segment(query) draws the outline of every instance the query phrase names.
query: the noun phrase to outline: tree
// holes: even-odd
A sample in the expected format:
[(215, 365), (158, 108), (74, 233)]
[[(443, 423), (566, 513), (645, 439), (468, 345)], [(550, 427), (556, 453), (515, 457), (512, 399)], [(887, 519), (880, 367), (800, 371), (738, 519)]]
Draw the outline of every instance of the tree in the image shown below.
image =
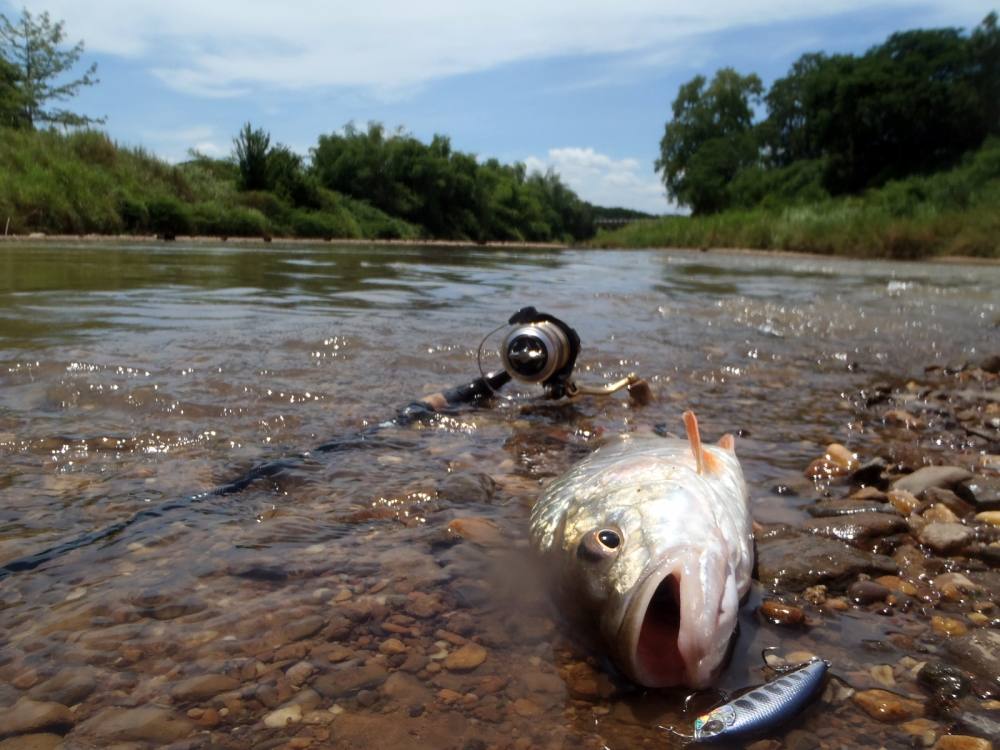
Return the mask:
[(753, 122), (755, 105), (759, 103), (763, 90), (762, 81), (754, 74), (743, 76), (731, 68), (718, 70), (708, 87), (704, 76), (698, 76), (682, 86), (672, 105), (673, 119), (667, 123), (660, 146), (661, 154), (655, 163), (669, 195), (681, 203), (690, 206), (695, 214), (721, 210), (728, 205), (727, 185), (740, 170), (759, 162), (759, 151)]
[(91, 64), (80, 77), (66, 81), (58, 80), (76, 65), (85, 50), (82, 40), (67, 49), (61, 48), (66, 38), (63, 21), (53, 23), (46, 11), (36, 17), (24, 9), (20, 18), (13, 22), (0, 13), (0, 56), (17, 71), (16, 87), (18, 92), (19, 122), (32, 129), (39, 124), (78, 126), (103, 122), (103, 118), (93, 118), (59, 108), (49, 108), (50, 103), (65, 101), (75, 96), (82, 87), (97, 84), (96, 63)]
[(17, 127), (21, 122), (22, 111), (20, 90), (18, 86), (19, 77), (16, 68), (0, 57), (0, 127)]
[(262, 129), (254, 129), (248, 121), (234, 139), (235, 156), (240, 174), (240, 187), (244, 190), (266, 190), (268, 186), (268, 154), (270, 146), (270, 135)]

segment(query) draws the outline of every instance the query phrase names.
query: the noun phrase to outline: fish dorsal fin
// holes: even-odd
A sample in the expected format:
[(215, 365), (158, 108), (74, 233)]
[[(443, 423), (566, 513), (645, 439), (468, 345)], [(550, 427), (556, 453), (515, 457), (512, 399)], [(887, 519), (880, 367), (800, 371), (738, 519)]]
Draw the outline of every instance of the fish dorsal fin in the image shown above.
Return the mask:
[(718, 445), (725, 450), (735, 453), (735, 439), (732, 434), (726, 433), (718, 440)]
[(684, 412), (682, 416), (693, 456), (694, 456), (698, 474), (704, 473), (705, 463), (704, 459), (705, 455), (703, 449), (697, 419), (695, 414), (689, 410)]

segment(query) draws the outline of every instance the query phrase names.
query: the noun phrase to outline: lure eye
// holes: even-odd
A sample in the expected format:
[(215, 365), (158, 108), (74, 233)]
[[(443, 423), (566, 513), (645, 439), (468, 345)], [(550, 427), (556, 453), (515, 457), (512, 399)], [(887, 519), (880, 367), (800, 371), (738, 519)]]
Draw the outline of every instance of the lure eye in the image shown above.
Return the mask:
[(604, 528), (591, 531), (584, 535), (579, 544), (577, 552), (579, 558), (594, 561), (599, 561), (611, 558), (617, 554), (622, 544), (622, 535), (617, 529), (609, 528)]
[(724, 728), (724, 723), (716, 718), (705, 723), (701, 728), (700, 736), (712, 736), (721, 732)]

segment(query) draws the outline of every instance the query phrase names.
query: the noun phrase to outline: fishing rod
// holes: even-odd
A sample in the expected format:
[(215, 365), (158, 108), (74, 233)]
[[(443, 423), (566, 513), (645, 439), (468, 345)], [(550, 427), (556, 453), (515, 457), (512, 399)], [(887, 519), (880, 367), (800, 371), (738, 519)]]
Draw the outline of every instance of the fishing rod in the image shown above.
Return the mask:
[[(421, 398), (400, 409), (393, 418), (328, 441), (307, 452), (257, 464), (241, 475), (210, 490), (163, 503), (140, 511), (125, 519), (54, 545), (38, 552), (17, 558), (0, 566), (0, 580), (15, 573), (33, 570), (72, 551), (105, 541), (110, 542), (132, 527), (207, 500), (239, 493), (260, 480), (273, 479), (301, 464), (315, 454), (330, 454), (390, 446), (394, 443), (378, 434), (387, 427), (412, 425), (468, 405), (477, 406), (494, 398), (512, 380), (542, 386), (545, 398), (558, 399), (585, 396), (608, 396), (625, 389), (634, 403), (644, 405), (653, 399), (647, 382), (633, 374), (615, 383), (602, 386), (582, 386), (573, 381), (573, 371), (581, 349), (580, 336), (569, 325), (552, 315), (540, 312), (533, 307), (524, 307), (509, 318), (507, 324), (499, 326), (484, 337), (477, 351), (480, 376), (472, 381)], [(481, 366), (484, 348), (491, 336), (509, 326), (498, 351), (504, 368), (487, 374)]]

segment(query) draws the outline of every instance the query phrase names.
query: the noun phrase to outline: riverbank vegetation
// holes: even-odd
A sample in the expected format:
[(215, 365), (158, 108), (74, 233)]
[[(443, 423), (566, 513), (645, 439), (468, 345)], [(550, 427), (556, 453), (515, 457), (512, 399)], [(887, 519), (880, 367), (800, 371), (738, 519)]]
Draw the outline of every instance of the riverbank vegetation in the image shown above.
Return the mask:
[(617, 232), (602, 233), (594, 242), (603, 246), (734, 246), (911, 258), (945, 252), (1000, 257), (1000, 33), (995, 12), (968, 35), (957, 28), (899, 32), (860, 56), (811, 53), (802, 56), (766, 93), (758, 76), (723, 68), (709, 82), (701, 75), (682, 86), (673, 105), (673, 118), (667, 123), (657, 164), (669, 196), (691, 210), (691, 215), (633, 224)]

